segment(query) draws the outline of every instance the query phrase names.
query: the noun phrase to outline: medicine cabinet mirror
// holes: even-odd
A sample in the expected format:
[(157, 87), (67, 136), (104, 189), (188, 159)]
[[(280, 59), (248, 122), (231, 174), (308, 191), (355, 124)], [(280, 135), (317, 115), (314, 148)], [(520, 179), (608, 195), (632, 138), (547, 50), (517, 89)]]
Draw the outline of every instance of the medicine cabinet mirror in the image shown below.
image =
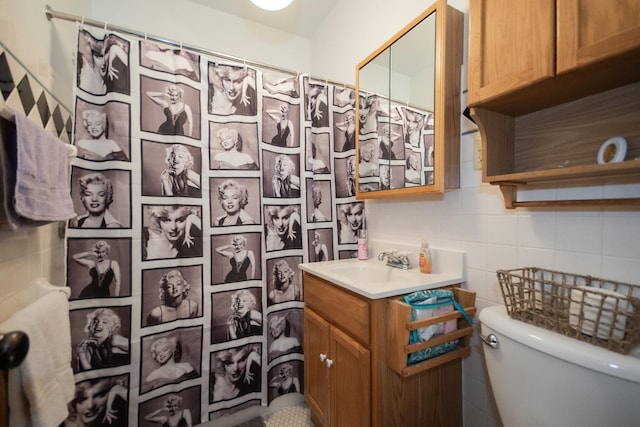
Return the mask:
[(357, 175), (356, 197), (363, 199), (427, 193), (440, 194), (451, 188), (459, 188), (460, 100), (460, 76), (462, 60), (463, 14), (447, 4), (446, 0), (439, 0), (358, 65), (356, 71), (358, 133), (357, 138)]

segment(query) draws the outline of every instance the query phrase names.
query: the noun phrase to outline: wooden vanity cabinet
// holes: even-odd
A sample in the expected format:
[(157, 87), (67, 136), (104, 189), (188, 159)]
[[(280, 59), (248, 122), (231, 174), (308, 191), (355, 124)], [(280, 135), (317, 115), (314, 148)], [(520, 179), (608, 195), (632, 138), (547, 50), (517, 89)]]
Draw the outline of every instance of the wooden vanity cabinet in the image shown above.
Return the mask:
[(443, 426), (451, 427), (462, 426), (462, 387), (461, 360), (457, 359), (427, 371), (408, 377), (402, 377), (389, 368), (387, 356), (388, 299), (369, 299), (344, 289), (309, 273), (304, 273), (305, 300), (304, 319), (305, 376), (304, 385), (305, 400), (311, 409), (311, 417), (316, 427), (377, 427), (400, 426), (406, 427)]
[[(468, 103), (482, 138), (483, 181), (500, 186), (507, 208), (592, 205), (640, 205), (640, 198), (531, 201), (517, 200), (517, 188), (527, 184), (552, 183), (563, 186), (640, 182), (640, 162), (634, 159), (640, 157), (640, 121), (640, 3), (636, 0), (614, 0), (605, 2), (594, 0), (469, 0), (469, 54)], [(623, 136), (627, 142), (627, 159), (619, 163), (597, 164), (598, 150), (605, 141), (614, 136)]]

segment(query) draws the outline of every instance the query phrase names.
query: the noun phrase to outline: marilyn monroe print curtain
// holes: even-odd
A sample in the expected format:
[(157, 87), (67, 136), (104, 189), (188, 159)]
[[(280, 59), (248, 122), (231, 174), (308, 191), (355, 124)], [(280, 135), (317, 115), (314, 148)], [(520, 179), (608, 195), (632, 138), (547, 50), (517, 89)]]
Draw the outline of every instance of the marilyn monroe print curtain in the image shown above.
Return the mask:
[(67, 425), (147, 426), (178, 418), (188, 425), (212, 420), (253, 405), (268, 405), (284, 394), (303, 392), (303, 283), (299, 263), (353, 257), (357, 249), (355, 232), (362, 224), (365, 204), (355, 201), (355, 153), (354, 90), (314, 80), (303, 75), (269, 72), (156, 42), (79, 26), (78, 45), (74, 140), (80, 154), (72, 163), (71, 186), (77, 217), (70, 221), (67, 237), (67, 282), (72, 291), (70, 312), (76, 391)]

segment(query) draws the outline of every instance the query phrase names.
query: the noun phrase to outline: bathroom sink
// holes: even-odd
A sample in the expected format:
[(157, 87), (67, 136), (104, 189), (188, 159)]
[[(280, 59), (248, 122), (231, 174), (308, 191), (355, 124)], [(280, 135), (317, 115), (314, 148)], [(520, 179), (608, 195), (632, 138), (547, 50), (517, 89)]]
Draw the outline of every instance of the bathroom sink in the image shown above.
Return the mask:
[(367, 260), (368, 261), (352, 262), (336, 262), (330, 265), (325, 266), (327, 270), (337, 275), (342, 275), (350, 280), (357, 281), (373, 282), (390, 280), (396, 276), (400, 275), (399, 279), (403, 279), (401, 274), (403, 270), (396, 268), (388, 267), (385, 263), (377, 261)]
[[(388, 266), (385, 262), (374, 259), (365, 260), (349, 259), (299, 264), (302, 270), (366, 297), (373, 299), (384, 298), (392, 296), (401, 295), (418, 290), (431, 289), (463, 282), (463, 252), (440, 250), (435, 249), (434, 269), (432, 274), (422, 274), (417, 267), (406, 270)], [(435, 262), (438, 257), (446, 262), (439, 264)], [(438, 265), (445, 267), (444, 269), (437, 269)], [(451, 262), (447, 261), (451, 257)]]

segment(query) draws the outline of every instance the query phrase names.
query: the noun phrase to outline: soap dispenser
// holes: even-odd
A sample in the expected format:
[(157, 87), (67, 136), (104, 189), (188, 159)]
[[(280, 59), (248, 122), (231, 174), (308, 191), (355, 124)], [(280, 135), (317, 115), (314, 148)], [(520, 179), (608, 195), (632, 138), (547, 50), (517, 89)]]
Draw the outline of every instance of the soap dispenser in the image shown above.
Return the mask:
[(421, 243), (419, 255), (419, 267), (421, 272), (427, 274), (432, 272), (432, 259), (430, 250), (429, 245), (427, 241), (422, 241)]
[(368, 245), (366, 223), (366, 217), (363, 215), (361, 227), (357, 232), (357, 239), (358, 251), (357, 256), (359, 260), (368, 260)]

